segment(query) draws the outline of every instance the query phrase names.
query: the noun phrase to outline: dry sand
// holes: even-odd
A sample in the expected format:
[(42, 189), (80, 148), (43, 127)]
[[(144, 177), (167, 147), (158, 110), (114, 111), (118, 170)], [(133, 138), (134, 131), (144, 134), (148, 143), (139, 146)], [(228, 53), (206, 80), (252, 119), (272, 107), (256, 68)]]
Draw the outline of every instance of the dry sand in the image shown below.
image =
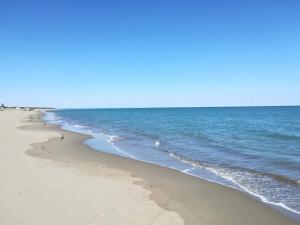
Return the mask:
[(116, 225), (137, 224), (159, 224), (163, 225), (172, 224), (183, 224), (183, 220), (177, 213), (163, 209), (149, 198), (150, 192), (141, 186), (133, 184), (140, 178), (132, 177), (130, 173), (100, 165), (95, 166), (84, 163), (69, 162), (72, 166), (67, 163), (58, 163), (51, 160), (42, 160), (24, 153), (31, 148), (30, 143), (44, 142), (51, 138), (58, 138), (60, 133), (56, 130), (26, 129), (17, 128), (26, 124), (21, 121), (30, 116), (33, 112), (17, 111), (0, 111), (0, 143), (1, 147), (0, 168), (0, 225), (75, 225), (98, 224)]
[[(1, 146), (0, 169), (0, 225), (25, 224), (31, 225), (48, 224), (64, 225), (91, 224), (116, 225), (123, 224), (168, 224), (172, 225), (181, 224), (194, 225), (290, 225), (295, 223), (258, 201), (238, 191), (184, 174), (174, 170), (93, 150), (82, 144), (89, 136), (61, 130), (57, 127), (52, 125), (43, 126), (38, 119), (38, 113), (19, 111), (10, 111), (8, 112), (0, 112), (0, 142)], [(59, 139), (63, 133), (64, 139)]]

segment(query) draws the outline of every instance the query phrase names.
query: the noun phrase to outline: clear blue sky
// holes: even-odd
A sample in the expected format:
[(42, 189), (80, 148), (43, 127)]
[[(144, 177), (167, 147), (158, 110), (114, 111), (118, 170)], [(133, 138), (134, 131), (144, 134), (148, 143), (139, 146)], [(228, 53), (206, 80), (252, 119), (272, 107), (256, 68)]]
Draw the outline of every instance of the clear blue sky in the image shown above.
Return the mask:
[(0, 101), (7, 104), (66, 107), (132, 107), (167, 106), (215, 106), (248, 105), (300, 105), (300, 0), (295, 0), (234, 0), (191, 0), (135, 0), (108, 0), (104, 1), (48, 0), (26, 1), (0, 0)]

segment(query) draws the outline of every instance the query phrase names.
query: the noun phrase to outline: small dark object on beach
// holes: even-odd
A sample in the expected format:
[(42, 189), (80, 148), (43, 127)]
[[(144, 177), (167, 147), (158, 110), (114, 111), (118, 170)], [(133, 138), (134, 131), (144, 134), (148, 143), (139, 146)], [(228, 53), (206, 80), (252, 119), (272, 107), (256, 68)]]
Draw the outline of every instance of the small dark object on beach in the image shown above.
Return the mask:
[(62, 133), (61, 138), (62, 141), (64, 139), (64, 135)]
[(44, 121), (43, 126), (46, 126), (46, 123)]

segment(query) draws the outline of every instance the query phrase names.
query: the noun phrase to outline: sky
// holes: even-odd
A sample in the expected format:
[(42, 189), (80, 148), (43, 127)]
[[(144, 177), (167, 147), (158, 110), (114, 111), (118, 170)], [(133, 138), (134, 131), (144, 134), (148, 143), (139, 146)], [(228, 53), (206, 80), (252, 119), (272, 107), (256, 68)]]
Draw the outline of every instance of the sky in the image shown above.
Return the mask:
[(44, 0), (30, 1), (0, 0), (0, 103), (22, 106), (47, 106), (64, 108), (151, 107), (228, 106), (283, 105), (300, 105), (300, 0), (294, 0), (181, 0), (110, 0), (104, 1), (80, 0)]

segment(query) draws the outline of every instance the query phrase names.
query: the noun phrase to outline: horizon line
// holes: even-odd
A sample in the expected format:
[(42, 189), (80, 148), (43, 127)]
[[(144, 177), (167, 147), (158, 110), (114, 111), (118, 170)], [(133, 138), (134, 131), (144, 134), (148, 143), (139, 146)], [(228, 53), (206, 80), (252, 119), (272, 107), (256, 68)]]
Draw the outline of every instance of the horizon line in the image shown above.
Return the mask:
[(232, 106), (155, 106), (137, 107), (68, 107), (64, 108), (58, 107), (53, 107), (51, 108), (64, 110), (67, 109), (148, 109), (171, 108), (242, 108), (263, 107), (300, 107), (300, 105), (266, 105), (248, 106), (247, 105), (243, 106), (234, 105)]

